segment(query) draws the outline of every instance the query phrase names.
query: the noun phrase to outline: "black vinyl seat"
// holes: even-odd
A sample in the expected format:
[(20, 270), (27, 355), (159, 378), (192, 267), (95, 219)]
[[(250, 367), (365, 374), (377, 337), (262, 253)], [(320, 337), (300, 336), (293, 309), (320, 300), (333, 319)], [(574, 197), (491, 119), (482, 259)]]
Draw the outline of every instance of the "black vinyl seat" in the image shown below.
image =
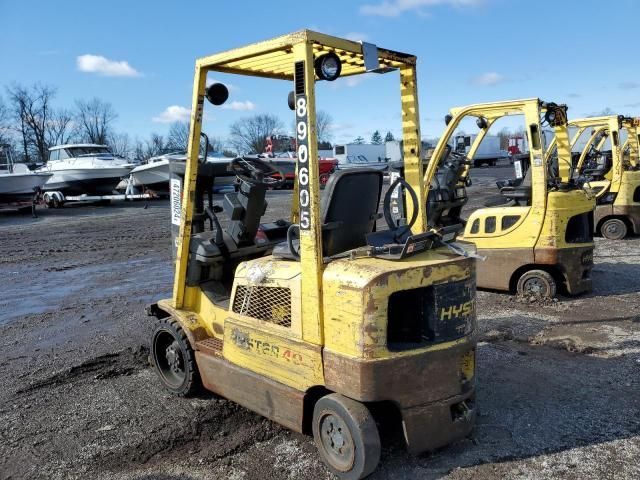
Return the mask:
[(532, 182), (531, 175), (532, 169), (528, 168), (523, 178), (519, 180), (500, 181), (496, 183), (500, 189), (500, 195), (489, 199), (484, 202), (484, 207), (515, 206), (524, 204), (529, 205), (532, 197)]
[[(383, 172), (379, 170), (364, 168), (337, 171), (331, 176), (326, 186), (321, 202), (322, 236), (323, 256), (328, 257), (367, 245), (366, 236), (375, 230), (383, 183)], [(288, 243), (284, 242), (275, 247), (273, 255), (280, 258), (298, 259), (290, 250)]]

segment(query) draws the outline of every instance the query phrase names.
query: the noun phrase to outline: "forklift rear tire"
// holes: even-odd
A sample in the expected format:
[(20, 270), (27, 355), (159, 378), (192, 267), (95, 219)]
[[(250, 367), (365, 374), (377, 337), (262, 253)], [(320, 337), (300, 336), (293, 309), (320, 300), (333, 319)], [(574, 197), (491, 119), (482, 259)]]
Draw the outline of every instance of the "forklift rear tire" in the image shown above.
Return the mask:
[(379, 463), (381, 448), (379, 433), (373, 417), (365, 405), (361, 403), (345, 397), (339, 394), (329, 394), (318, 400), (314, 408), (312, 428), (314, 439), (322, 459), (331, 471), (341, 479), (352, 480), (362, 479), (372, 473)]
[(612, 218), (605, 221), (601, 226), (600, 231), (602, 236), (610, 240), (620, 240), (624, 238), (627, 234), (627, 226), (623, 220), (618, 218)]
[(541, 270), (529, 270), (520, 277), (517, 284), (517, 294), (524, 296), (531, 296), (543, 298), (553, 298), (556, 293), (556, 283), (552, 275), (545, 271)]
[(153, 334), (151, 348), (152, 359), (156, 372), (165, 388), (176, 395), (187, 397), (196, 394), (200, 389), (201, 382), (195, 359), (194, 351), (191, 347), (184, 331), (176, 320), (169, 318), (162, 321), (156, 328)]

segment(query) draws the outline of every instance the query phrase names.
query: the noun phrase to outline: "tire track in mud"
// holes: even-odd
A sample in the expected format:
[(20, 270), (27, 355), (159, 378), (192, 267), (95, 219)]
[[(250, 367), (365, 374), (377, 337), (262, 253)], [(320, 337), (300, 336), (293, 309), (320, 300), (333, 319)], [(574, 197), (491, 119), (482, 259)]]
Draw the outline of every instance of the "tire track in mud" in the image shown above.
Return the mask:
[(58, 386), (82, 381), (90, 377), (95, 380), (104, 380), (120, 376), (130, 375), (149, 366), (148, 359), (149, 349), (145, 346), (141, 346), (136, 349), (129, 348), (116, 353), (109, 353), (88, 360), (45, 378), (34, 382), (16, 391), (14, 396), (23, 396), (37, 393), (44, 388), (54, 388)]
[(139, 443), (97, 453), (92, 459), (92, 469), (103, 474), (106, 470), (111, 473), (126, 472), (143, 465), (148, 468), (182, 462), (190, 458), (196, 463), (212, 466), (221, 463), (225, 463), (231, 457), (242, 454), (257, 444), (268, 441), (280, 435), (290, 435), (285, 429), (231, 402), (224, 399), (202, 397), (193, 401), (198, 403), (195, 413), (189, 418), (168, 417), (168, 423), (154, 430)]

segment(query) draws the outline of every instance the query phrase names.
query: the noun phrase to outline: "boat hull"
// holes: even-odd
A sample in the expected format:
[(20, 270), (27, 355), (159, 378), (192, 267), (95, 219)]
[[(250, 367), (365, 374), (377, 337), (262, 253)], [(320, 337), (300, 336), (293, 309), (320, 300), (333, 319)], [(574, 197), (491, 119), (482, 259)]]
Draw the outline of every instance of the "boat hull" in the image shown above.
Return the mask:
[(28, 173), (26, 174), (10, 173), (12, 174), (0, 174), (0, 202), (4, 203), (8, 202), (23, 201), (33, 199), (36, 189), (40, 188), (51, 178), (51, 174)]
[(66, 195), (80, 195), (84, 194), (93, 195), (108, 195), (113, 193), (121, 178), (127, 176), (130, 172), (131, 168), (125, 167), (113, 167), (111, 168), (97, 168), (56, 170), (52, 171), (53, 175), (43, 188), (46, 191), (60, 191)]
[(137, 187), (145, 187), (156, 190), (161, 187), (167, 191), (170, 177), (169, 161), (164, 162), (164, 161), (137, 167), (131, 171), (131, 177), (133, 181), (133, 185)]

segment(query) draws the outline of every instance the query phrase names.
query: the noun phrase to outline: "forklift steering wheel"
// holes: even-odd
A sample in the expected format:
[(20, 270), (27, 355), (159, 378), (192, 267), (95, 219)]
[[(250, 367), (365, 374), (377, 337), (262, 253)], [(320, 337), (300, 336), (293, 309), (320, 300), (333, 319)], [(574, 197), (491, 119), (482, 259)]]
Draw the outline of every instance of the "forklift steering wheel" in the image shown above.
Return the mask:
[[(417, 195), (414, 189), (402, 177), (398, 177), (389, 187), (385, 195), (383, 205), (383, 211), (385, 220), (390, 230), (393, 231), (397, 242), (407, 233), (411, 231), (411, 229), (417, 220), (418, 214), (418, 207), (419, 203)], [(412, 216), (409, 222), (405, 225), (400, 226), (396, 224), (391, 211), (391, 199), (395, 188), (400, 185), (407, 190), (411, 198), (413, 209)]]
[[(240, 180), (252, 185), (260, 185), (269, 188), (275, 188), (281, 185), (284, 181), (284, 174), (265, 161), (255, 158), (237, 157), (231, 161), (229, 168)], [(275, 174), (278, 178), (274, 177)]]

